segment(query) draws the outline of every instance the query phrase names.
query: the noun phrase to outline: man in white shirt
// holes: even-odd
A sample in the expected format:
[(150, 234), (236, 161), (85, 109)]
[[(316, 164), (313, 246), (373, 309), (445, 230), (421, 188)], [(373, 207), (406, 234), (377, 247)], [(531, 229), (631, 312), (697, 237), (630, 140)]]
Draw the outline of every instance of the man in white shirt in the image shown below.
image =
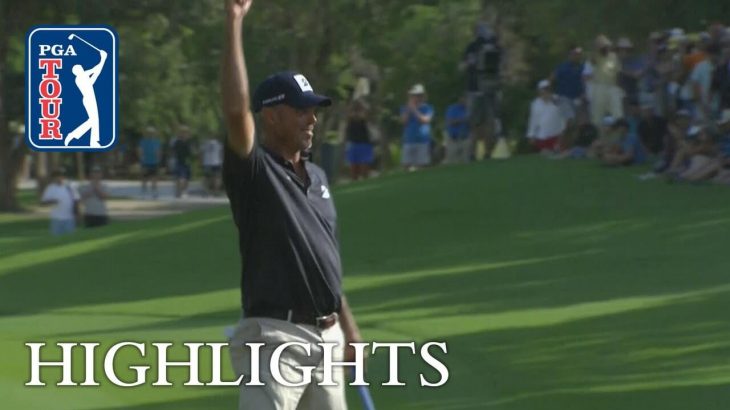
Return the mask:
[(50, 230), (52, 235), (58, 236), (72, 233), (75, 229), (76, 209), (75, 204), (80, 198), (77, 190), (65, 181), (63, 170), (56, 170), (52, 175), (53, 180), (46, 188), (43, 193), (41, 200), (41, 205), (55, 205), (50, 212)]
[(213, 137), (207, 139), (202, 143), (200, 151), (202, 156), (201, 161), (204, 170), (206, 191), (210, 194), (217, 195), (220, 189), (220, 176), (223, 159), (223, 144), (217, 139)]
[(566, 127), (566, 119), (550, 89), (550, 82), (547, 80), (541, 80), (538, 85), (538, 97), (532, 102), (527, 133), (527, 137), (531, 142), (535, 149), (541, 152), (549, 152), (556, 151), (559, 147), (560, 139)]

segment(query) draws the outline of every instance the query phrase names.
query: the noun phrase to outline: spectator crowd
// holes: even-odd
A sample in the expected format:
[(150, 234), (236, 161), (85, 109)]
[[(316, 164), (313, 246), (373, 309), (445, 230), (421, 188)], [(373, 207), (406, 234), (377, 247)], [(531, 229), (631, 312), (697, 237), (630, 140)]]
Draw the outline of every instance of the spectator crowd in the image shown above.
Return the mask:
[(713, 181), (727, 184), (730, 159), (730, 31), (721, 24), (712, 24), (706, 32), (688, 34), (678, 28), (654, 32), (648, 35), (643, 49), (639, 49), (628, 37), (622, 37), (614, 42), (603, 34), (595, 39), (592, 53), (586, 56), (581, 47), (571, 47), (565, 60), (545, 79), (538, 83), (538, 94), (531, 107), (527, 137), (536, 150), (555, 158), (593, 158), (608, 166), (626, 166), (644, 164), (651, 161), (652, 171), (641, 176), (644, 180), (662, 175), (671, 181)]
[[(638, 46), (626, 36), (613, 40), (604, 35), (597, 36), (588, 50), (576, 45), (566, 50), (565, 60), (537, 82), (525, 126), (525, 140), (530, 149), (553, 159), (590, 158), (610, 167), (650, 164), (651, 171), (640, 175), (641, 180), (662, 177), (670, 181), (730, 183), (730, 29), (720, 24), (712, 24), (705, 32), (687, 33), (679, 28), (651, 32)], [(503, 50), (498, 36), (487, 23), (475, 25), (474, 39), (465, 47), (459, 67), (466, 81), (465, 92), (444, 111), (442, 144), (437, 143), (433, 123), (437, 112), (428, 100), (424, 83), (414, 83), (407, 89), (405, 101), (397, 113), (401, 126), (400, 165), (409, 172), (442, 161), (447, 164), (468, 162), (497, 156), (499, 150), (509, 152), (504, 138), (500, 112), (504, 65)], [(132, 150), (126, 148), (138, 161), (142, 197), (158, 198), (158, 179), (165, 173), (175, 180), (175, 197), (185, 197), (194, 169), (203, 176), (204, 195), (220, 195), (223, 146), (218, 138), (193, 139), (189, 127), (181, 124), (166, 142), (154, 126), (146, 127)], [(65, 182), (63, 172), (57, 170), (42, 197), (42, 204), (53, 204), (51, 230), (55, 235), (73, 231), (77, 220), (90, 227), (105, 225), (108, 221), (105, 205), (108, 192), (101, 180), (104, 171), (97, 165), (88, 169), (89, 182), (80, 190)], [(368, 178), (376, 160), (376, 122), (367, 98), (356, 93), (348, 104), (342, 130), (346, 144), (344, 155), (352, 180)], [(442, 145), (444, 151), (436, 159), (435, 154)]]
[[(605, 35), (597, 36), (588, 50), (576, 45), (566, 50), (566, 58), (536, 84), (536, 95), (529, 108), (525, 136), (530, 149), (551, 158), (590, 158), (610, 167), (649, 164), (652, 171), (641, 175), (642, 180), (662, 176), (671, 181), (713, 181), (727, 184), (730, 180), (730, 29), (716, 22), (702, 32), (692, 33), (676, 28), (652, 32), (636, 46), (627, 36), (613, 40)], [(443, 163), (469, 162), (493, 156), (503, 138), (500, 110), (504, 65), (503, 50), (498, 37), (488, 24), (476, 24), (474, 39), (467, 45), (459, 65), (466, 79), (466, 92), (444, 111)], [(433, 156), (438, 145), (432, 125), (437, 112), (427, 100), (426, 87), (420, 82), (408, 89), (406, 101), (399, 111), (402, 127), (401, 164), (405, 169), (413, 170), (438, 162)], [(372, 148), (364, 149), (368, 140), (355, 124), (364, 117), (351, 114), (347, 129), (348, 163), (354, 164), (353, 179), (362, 178), (373, 161)], [(366, 106), (362, 101), (356, 101), (357, 106)], [(354, 155), (361, 150), (369, 155)]]

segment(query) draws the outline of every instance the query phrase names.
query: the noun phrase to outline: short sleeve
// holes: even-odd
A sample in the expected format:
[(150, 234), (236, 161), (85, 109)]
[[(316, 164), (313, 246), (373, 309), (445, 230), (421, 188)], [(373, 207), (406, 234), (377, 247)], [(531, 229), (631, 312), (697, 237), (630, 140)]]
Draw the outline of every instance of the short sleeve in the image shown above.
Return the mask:
[(69, 184), (67, 186), (70, 191), (71, 194), (74, 201), (76, 201), (80, 200), (80, 195), (78, 190), (76, 186), (74, 185)]
[(55, 199), (55, 195), (53, 195), (54, 189), (53, 191), (52, 185), (48, 185), (44, 190), (41, 200), (45, 202), (51, 200)]

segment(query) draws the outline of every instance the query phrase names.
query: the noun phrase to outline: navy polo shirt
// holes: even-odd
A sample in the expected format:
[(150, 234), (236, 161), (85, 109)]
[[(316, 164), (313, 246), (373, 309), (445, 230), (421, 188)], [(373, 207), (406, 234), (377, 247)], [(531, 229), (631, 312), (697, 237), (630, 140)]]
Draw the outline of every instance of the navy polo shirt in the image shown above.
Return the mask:
[(341, 302), (341, 281), (342, 271), (336, 232), (336, 213), (326, 177), (322, 169), (310, 162), (302, 160), (308, 177), (303, 180), (295, 173), (292, 163), (256, 143), (248, 158), (241, 158), (226, 145), (223, 168), (224, 181), (234, 220), (238, 230), (240, 253), (242, 259), (241, 292), (244, 315), (259, 316), (269, 312), (285, 312), (291, 309), (301, 313), (320, 316), (340, 310)]
[(579, 98), (584, 92), (583, 75), (584, 63), (575, 63), (571, 61), (567, 61), (560, 64), (555, 71), (555, 86), (554, 88), (555, 94), (572, 99)]

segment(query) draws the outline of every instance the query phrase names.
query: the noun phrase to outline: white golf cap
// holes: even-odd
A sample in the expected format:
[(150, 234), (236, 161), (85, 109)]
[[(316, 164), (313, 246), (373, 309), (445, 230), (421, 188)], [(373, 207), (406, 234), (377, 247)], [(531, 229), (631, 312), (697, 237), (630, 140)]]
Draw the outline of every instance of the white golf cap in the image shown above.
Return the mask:
[(418, 83), (414, 85), (413, 85), (409, 91), (408, 94), (412, 95), (416, 95), (425, 94), (425, 88), (422, 84)]
[(550, 87), (550, 81), (546, 79), (544, 79), (538, 82), (537, 89), (540, 90), (545, 89)]
[(611, 47), (612, 43), (610, 39), (605, 35), (602, 34), (598, 36), (597, 37), (595, 41), (597, 47)]
[(615, 124), (615, 119), (613, 116), (609, 115), (608, 115), (604, 117), (603, 116), (602, 123), (605, 126), (613, 126), (614, 122)]

